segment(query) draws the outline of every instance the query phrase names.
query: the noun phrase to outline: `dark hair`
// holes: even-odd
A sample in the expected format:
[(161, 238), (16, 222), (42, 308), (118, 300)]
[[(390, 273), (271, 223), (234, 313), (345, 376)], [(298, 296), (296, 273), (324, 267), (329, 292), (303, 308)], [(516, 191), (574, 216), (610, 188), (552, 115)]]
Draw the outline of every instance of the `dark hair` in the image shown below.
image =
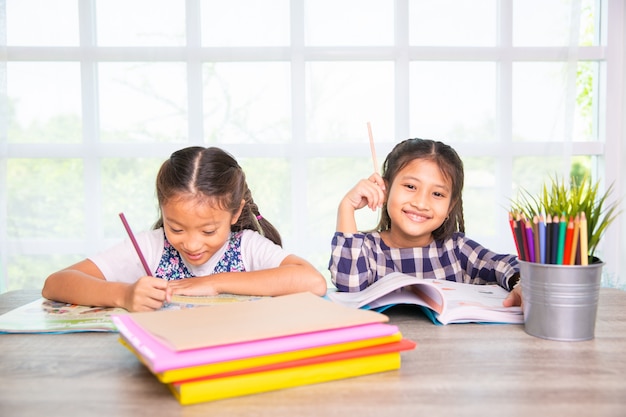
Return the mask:
[[(432, 140), (415, 138), (405, 140), (396, 145), (386, 158), (383, 165), (383, 176), (388, 190), (401, 169), (415, 159), (429, 160), (435, 162), (439, 167), (444, 178), (450, 181), (452, 187), (451, 194), (451, 209), (449, 215), (441, 226), (433, 232), (433, 238), (437, 240), (448, 238), (456, 231), (465, 232), (464, 225), (462, 198), (462, 191), (464, 183), (464, 171), (462, 161), (453, 148), (441, 142)], [(388, 230), (391, 226), (391, 220), (387, 211), (387, 203), (385, 202), (381, 211), (381, 218), (376, 228), (378, 232)]]
[[(279, 233), (273, 225), (261, 215), (257, 206), (253, 199), (246, 181), (245, 173), (232, 155), (217, 147), (206, 148), (197, 146), (193, 146), (179, 150), (171, 154), (170, 158), (163, 163), (156, 178), (156, 190), (159, 208), (171, 199), (183, 194), (191, 195), (201, 199), (206, 199), (207, 203), (224, 210), (230, 211), (234, 215), (239, 211), (241, 200), (245, 201), (239, 220), (230, 228), (232, 232), (248, 229), (255, 230), (277, 244), (282, 246), (282, 241)], [(163, 226), (163, 218), (161, 212), (159, 219), (154, 225), (155, 229)]]

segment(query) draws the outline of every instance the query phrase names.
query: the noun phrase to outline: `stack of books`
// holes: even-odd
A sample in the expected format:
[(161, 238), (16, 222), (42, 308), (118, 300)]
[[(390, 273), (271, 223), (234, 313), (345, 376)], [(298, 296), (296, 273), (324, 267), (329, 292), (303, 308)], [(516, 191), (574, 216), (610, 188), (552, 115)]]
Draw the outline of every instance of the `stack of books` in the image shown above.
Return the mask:
[(120, 342), (136, 355), (141, 362), (163, 383), (167, 385), (181, 404), (185, 405), (270, 391), (399, 369), (401, 362), (400, 352), (414, 349), (417, 343), (403, 338), (397, 327), (387, 323), (388, 317), (377, 312), (346, 307), (309, 293), (289, 295), (206, 307), (115, 315), (111, 317), (120, 334)]

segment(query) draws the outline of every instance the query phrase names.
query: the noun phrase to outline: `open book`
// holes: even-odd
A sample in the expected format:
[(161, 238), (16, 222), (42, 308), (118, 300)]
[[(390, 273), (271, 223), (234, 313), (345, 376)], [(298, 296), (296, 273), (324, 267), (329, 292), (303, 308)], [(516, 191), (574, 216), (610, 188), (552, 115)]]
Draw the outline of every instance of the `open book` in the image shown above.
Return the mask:
[(473, 322), (522, 324), (524, 321), (521, 307), (503, 307), (502, 302), (507, 296), (509, 292), (497, 285), (476, 285), (460, 283), (452, 281), (435, 279), (426, 279), (397, 272), (394, 272), (382, 278), (360, 292), (329, 292), (327, 296), (330, 300), (350, 307), (376, 310), (380, 312), (392, 306), (400, 304), (412, 304), (420, 306), (430, 319), (436, 324), (462, 323)]
[[(90, 332), (117, 332), (116, 327), (110, 317), (115, 314), (125, 314), (126, 310), (120, 308), (87, 306), (54, 301), (42, 298), (36, 300), (0, 315), (0, 333), (57, 333)], [(194, 296), (174, 295), (171, 302), (163, 307), (162, 310), (172, 310), (185, 309), (203, 306), (213, 306), (237, 302), (254, 301), (262, 299), (267, 297), (226, 294), (220, 294), (213, 296)]]

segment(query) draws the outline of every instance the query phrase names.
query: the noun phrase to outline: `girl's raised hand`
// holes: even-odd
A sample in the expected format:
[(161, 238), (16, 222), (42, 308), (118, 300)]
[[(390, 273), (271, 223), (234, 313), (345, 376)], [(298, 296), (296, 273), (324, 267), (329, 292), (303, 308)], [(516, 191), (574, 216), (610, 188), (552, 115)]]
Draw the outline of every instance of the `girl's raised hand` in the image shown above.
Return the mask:
[(385, 200), (385, 185), (383, 179), (378, 173), (374, 173), (369, 178), (360, 180), (346, 195), (344, 198), (344, 202), (349, 204), (353, 209), (357, 210), (367, 206), (373, 210), (382, 207)]

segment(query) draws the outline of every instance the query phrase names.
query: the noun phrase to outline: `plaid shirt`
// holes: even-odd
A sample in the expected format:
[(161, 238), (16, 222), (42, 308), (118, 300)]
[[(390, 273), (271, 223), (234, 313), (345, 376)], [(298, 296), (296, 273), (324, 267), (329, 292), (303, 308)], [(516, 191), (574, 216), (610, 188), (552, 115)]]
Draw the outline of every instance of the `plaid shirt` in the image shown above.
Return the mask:
[(508, 279), (519, 270), (517, 259), (514, 255), (497, 254), (486, 249), (476, 242), (469, 239), (462, 233), (456, 233), (449, 239), (434, 241), (426, 247), (406, 248), (391, 248), (384, 243), (378, 232), (368, 233), (345, 234), (336, 232), (332, 241), (332, 253), (329, 265), (332, 281), (339, 291), (354, 292), (364, 289), (380, 278), (392, 272), (400, 272), (413, 275), (420, 275), (427, 279), (434, 278), (476, 284), (497, 283), (508, 291)]

